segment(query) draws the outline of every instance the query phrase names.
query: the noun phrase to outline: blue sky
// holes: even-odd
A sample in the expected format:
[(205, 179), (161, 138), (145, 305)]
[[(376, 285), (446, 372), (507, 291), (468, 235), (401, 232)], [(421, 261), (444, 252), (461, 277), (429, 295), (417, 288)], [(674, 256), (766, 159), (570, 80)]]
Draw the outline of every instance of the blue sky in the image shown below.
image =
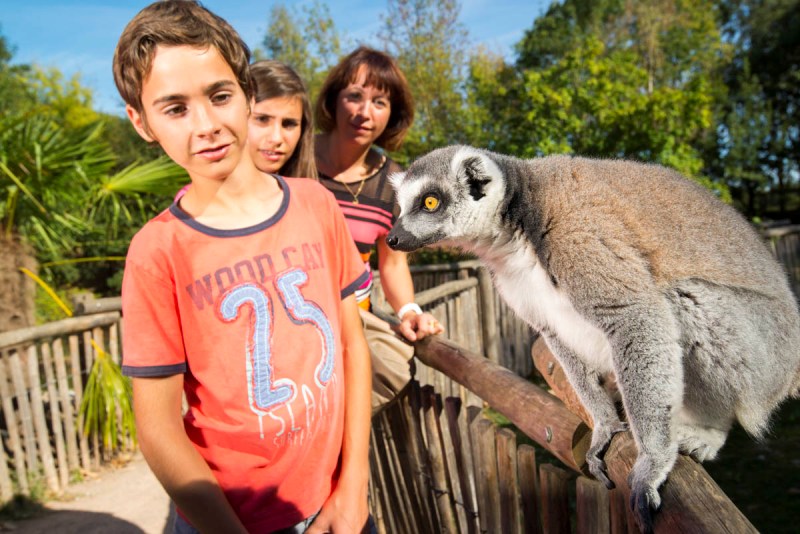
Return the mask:
[[(96, 108), (106, 112), (122, 114), (125, 110), (113, 84), (111, 61), (116, 41), (127, 22), (150, 1), (118, 0), (1, 0), (0, 5), (0, 32), (16, 50), (13, 61), (17, 63), (34, 63), (44, 67), (55, 66), (68, 75), (80, 72), (82, 84), (93, 89)], [(461, 0), (461, 20), (468, 32), (472, 44), (481, 43), (509, 58), (513, 57), (513, 46), (532, 25), (534, 20), (546, 10), (551, 0)], [(365, 0), (326, 0), (336, 28), (356, 43), (375, 43), (374, 37), (382, 26), (380, 15), (386, 11), (386, 2)], [(252, 49), (258, 47), (265, 34), (270, 10), (276, 0), (205, 0), (204, 5), (230, 22)], [(283, 1), (284, 6), (294, 2)]]

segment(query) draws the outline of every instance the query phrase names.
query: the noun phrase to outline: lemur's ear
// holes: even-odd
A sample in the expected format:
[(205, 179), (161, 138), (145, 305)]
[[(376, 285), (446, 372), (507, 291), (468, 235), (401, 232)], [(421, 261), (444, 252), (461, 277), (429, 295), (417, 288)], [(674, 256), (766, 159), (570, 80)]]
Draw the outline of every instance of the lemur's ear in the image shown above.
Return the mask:
[(459, 176), (469, 188), (469, 193), (473, 200), (479, 200), (486, 195), (486, 187), (491, 181), (491, 177), (487, 172), (481, 155), (472, 155), (461, 160)]

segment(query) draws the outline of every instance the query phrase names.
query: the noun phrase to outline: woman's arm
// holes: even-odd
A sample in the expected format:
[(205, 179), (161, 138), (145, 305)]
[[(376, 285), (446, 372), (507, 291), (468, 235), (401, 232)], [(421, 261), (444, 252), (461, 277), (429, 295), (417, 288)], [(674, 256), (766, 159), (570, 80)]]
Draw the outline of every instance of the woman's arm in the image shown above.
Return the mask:
[(368, 458), (371, 417), (371, 368), (370, 357), (355, 296), (351, 295), (343, 300), (341, 306), (345, 395), (344, 432), (341, 455), (341, 471), (338, 484), (314, 522), (308, 530), (308, 534), (329, 532), (336, 533), (359, 533), (366, 523), (368, 516), (367, 489), (369, 472)]
[[(385, 239), (378, 239), (378, 260), (381, 283), (386, 299), (397, 313), (404, 305), (414, 302), (414, 289), (406, 252), (396, 251), (387, 246)], [(398, 317), (401, 321), (399, 328), (402, 335), (410, 341), (420, 340), (429, 335), (441, 333), (444, 329), (439, 322), (429, 313), (418, 314), (413, 310), (404, 313), (404, 317)]]
[(207, 464), (194, 447), (186, 435), (181, 414), (181, 406), (183, 386), (183, 374), (157, 378), (133, 378), (133, 397), (138, 439), (142, 453), (154, 474), (177, 506), (195, 528), (202, 532), (226, 532), (246, 534), (246, 530), (230, 505)]

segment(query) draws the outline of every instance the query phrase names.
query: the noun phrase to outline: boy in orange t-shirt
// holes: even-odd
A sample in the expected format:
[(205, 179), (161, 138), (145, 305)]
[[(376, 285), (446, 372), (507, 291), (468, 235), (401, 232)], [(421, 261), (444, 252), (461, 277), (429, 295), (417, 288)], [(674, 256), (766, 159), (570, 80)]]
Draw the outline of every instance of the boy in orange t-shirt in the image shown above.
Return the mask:
[[(157, 143), (190, 175), (192, 186), (186, 195), (148, 223), (134, 237), (127, 256), (123, 286), (124, 341), (123, 371), (133, 378), (134, 406), (141, 449), (148, 463), (177, 506), (180, 515), (176, 532), (248, 532), (301, 531), (310, 523), (307, 532), (360, 532), (367, 523), (368, 442), (370, 418), (370, 362), (354, 294), (366, 274), (334, 197), (315, 181), (284, 178), (259, 172), (246, 149), (250, 98), (249, 52), (233, 28), (194, 1), (156, 2), (142, 10), (125, 28), (114, 55), (114, 77), (135, 130), (146, 140)], [(189, 410), (181, 417), (181, 392), (186, 394)]]

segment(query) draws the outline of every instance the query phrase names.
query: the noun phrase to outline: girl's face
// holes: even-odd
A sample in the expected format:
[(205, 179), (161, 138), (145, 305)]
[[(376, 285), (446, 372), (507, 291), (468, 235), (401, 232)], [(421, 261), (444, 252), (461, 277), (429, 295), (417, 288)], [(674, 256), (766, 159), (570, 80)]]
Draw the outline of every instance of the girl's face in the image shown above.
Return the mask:
[(300, 97), (289, 96), (268, 99), (253, 103), (248, 128), (248, 142), (251, 156), (257, 168), (263, 172), (278, 173), (292, 155), (299, 142), (302, 132), (303, 105)]
[(366, 147), (370, 146), (382, 135), (388, 124), (391, 114), (391, 101), (388, 92), (380, 90), (373, 86), (365, 86), (367, 76), (366, 69), (362, 66), (355, 81), (344, 88), (339, 92), (336, 102), (336, 129), (339, 135), (352, 140), (358, 144)]

